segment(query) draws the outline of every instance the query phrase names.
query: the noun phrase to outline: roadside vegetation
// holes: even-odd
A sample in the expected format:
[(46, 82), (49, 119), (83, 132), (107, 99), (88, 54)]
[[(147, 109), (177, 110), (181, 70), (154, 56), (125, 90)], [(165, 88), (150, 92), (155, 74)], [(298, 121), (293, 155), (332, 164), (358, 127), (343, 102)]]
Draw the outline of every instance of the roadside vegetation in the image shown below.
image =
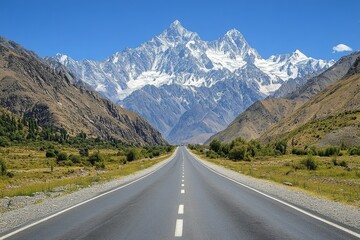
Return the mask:
[(204, 159), (240, 173), (255, 177), (269, 180), (304, 190), (312, 194), (347, 203), (355, 206), (360, 207), (360, 147), (345, 148), (345, 146), (341, 147), (333, 147), (331, 146), (319, 149), (313, 146), (305, 149), (289, 148), (285, 140), (262, 146), (258, 141), (253, 141), (247, 142), (239, 138), (229, 144), (220, 142), (216, 140), (212, 141), (209, 146), (193, 145), (188, 146), (193, 152), (199, 155)]
[(149, 167), (163, 160), (173, 152), (174, 146), (135, 146), (125, 143), (120, 140), (106, 140), (98, 138), (89, 138), (84, 132), (74, 136), (70, 136), (65, 129), (57, 129), (50, 127), (40, 128), (36, 119), (17, 118), (8, 113), (0, 113), (0, 198), (24, 195), (30, 196), (39, 192), (51, 192), (61, 188), (68, 192), (99, 182), (115, 179)]

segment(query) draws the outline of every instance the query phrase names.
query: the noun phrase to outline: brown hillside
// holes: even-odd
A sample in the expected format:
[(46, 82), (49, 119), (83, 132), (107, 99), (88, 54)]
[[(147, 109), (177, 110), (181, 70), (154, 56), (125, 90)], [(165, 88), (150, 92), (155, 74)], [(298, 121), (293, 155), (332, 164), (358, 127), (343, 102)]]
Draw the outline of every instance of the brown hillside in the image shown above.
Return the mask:
[(209, 144), (212, 140), (216, 139), (225, 142), (230, 142), (236, 138), (240, 137), (248, 141), (250, 140), (259, 138), (261, 135), (273, 125), (280, 121), (282, 118), (290, 114), (301, 106), (305, 102), (301, 100), (295, 101), (297, 100), (279, 99), (267, 99), (260, 101), (256, 102), (252, 105), (245, 111), (238, 116), (226, 129), (211, 137), (205, 144)]
[(51, 125), (67, 129), (69, 133), (74, 135), (82, 131), (93, 137), (113, 138), (136, 144), (144, 145), (148, 144), (157, 145), (166, 143), (158, 132), (139, 116), (120, 107), (101, 97), (96, 93), (89, 90), (84, 86), (77, 85), (71, 74), (62, 68), (53, 68), (44, 60), (39, 57), (34, 53), (25, 49), (19, 45), (13, 42), (0, 37), (0, 105), (14, 113), (20, 115), (36, 117), (40, 121), (40, 125)]

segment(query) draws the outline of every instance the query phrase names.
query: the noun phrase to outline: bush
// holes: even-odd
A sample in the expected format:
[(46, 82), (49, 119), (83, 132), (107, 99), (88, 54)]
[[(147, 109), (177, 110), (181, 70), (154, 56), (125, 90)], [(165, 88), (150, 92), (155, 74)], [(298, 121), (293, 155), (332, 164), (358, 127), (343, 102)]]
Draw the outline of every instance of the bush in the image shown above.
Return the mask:
[(69, 157), (69, 158), (73, 163), (77, 164), (81, 162), (81, 157), (80, 156), (71, 154)]
[(236, 161), (240, 160), (244, 160), (248, 161), (251, 160), (247, 153), (247, 149), (245, 145), (241, 146), (236, 146), (230, 150), (229, 154), (229, 158)]
[(275, 143), (275, 151), (277, 151), (282, 154), (286, 154), (287, 146), (287, 144), (285, 140), (281, 140), (283, 141), (279, 141)]
[(299, 149), (294, 148), (293, 150), (292, 148), (292, 154), (297, 155), (306, 155), (309, 153), (305, 150)]
[(103, 162), (95, 162), (95, 169), (100, 170), (105, 169), (105, 163)]
[(57, 160), (56, 158), (57, 162), (62, 161), (64, 161), (68, 159), (68, 154), (65, 152), (59, 152), (57, 155)]
[(218, 154), (214, 151), (212, 150), (210, 150), (206, 152), (206, 156), (212, 159), (214, 159), (218, 158)]
[(319, 156), (339, 156), (340, 154), (340, 148), (336, 147), (329, 147), (324, 150), (319, 150), (318, 153)]
[(348, 150), (349, 155), (360, 155), (360, 146), (356, 146), (358, 147), (354, 147)]
[(221, 142), (218, 140), (213, 140), (210, 144), (210, 150), (212, 150), (217, 153), (219, 153), (219, 151), (221, 147)]
[(56, 155), (53, 149), (50, 149), (46, 151), (46, 157), (49, 158), (56, 157)]
[(6, 147), (10, 145), (9, 140), (7, 137), (1, 136), (0, 137), (0, 147)]
[(127, 157), (127, 161), (130, 162), (136, 160), (140, 158), (140, 154), (138, 150), (134, 148), (133, 148), (131, 149), (130, 149), (126, 156)]
[(96, 165), (98, 163), (103, 163), (105, 161), (105, 157), (101, 154), (99, 153), (101, 152), (97, 152), (93, 154), (88, 157), (88, 161), (93, 165)]
[(79, 148), (79, 153), (81, 157), (88, 157), (89, 155), (89, 149), (87, 148), (81, 148), (80, 150)]
[(7, 166), (4, 160), (0, 159), (0, 176), (5, 176), (7, 173)]
[(308, 155), (306, 159), (302, 161), (302, 164), (309, 170), (316, 170), (318, 166), (318, 164), (314, 157), (312, 155)]

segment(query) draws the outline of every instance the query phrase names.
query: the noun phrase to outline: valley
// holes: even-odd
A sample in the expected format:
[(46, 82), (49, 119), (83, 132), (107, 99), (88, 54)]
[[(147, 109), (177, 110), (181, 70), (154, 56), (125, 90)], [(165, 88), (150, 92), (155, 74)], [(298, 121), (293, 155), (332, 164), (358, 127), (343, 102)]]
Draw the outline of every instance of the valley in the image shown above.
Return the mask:
[(0, 239), (50, 240), (65, 239), (207, 239), (275, 240), (279, 239), (316, 240), (360, 239), (360, 63), (358, 15), (359, 3), (346, 4), (334, 1), (330, 5), (308, 0), (302, 2), (250, 1), (246, 2), (229, 0), (207, 2), (191, 1), (115, 1), (97, 2), (65, 1), (14, 1), (1, 2), (0, 12), (4, 19), (0, 25)]

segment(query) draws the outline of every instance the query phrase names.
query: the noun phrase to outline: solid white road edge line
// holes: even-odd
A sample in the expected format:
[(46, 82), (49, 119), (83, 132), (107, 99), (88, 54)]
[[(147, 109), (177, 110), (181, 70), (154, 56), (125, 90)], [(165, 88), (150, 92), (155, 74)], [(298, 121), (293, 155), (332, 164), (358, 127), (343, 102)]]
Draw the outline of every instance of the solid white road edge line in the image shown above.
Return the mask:
[(184, 206), (182, 203), (180, 206), (179, 204), (178, 213), (179, 214), (184, 214)]
[(67, 208), (37, 221), (25, 226), (18, 229), (5, 235), (0, 237), (0, 240), (2, 240), (12, 236), (27, 229), (46, 221), (64, 213), (70, 210), (80, 206), (94, 200), (119, 190), (139, 181), (151, 175), (159, 170), (169, 163), (169, 162), (173, 160), (176, 155), (178, 151), (178, 147), (173, 155), (168, 159), (166, 163), (160, 166), (149, 173), (145, 175), (126, 184), (111, 190), (96, 196), (84, 201)]
[(187, 151), (205, 167), (216, 174), (244, 187), (275, 201), (287, 206), (310, 217), (311, 217), (320, 221), (336, 228), (345, 232), (358, 238), (360, 238), (360, 234), (353, 231), (337, 224), (308, 212), (300, 208), (288, 203), (276, 198), (269, 195), (249, 186), (239, 182), (216, 171), (204, 164), (199, 158), (189, 151)]
[(175, 233), (175, 237), (182, 237), (183, 231), (183, 219), (177, 219), (176, 222)]

